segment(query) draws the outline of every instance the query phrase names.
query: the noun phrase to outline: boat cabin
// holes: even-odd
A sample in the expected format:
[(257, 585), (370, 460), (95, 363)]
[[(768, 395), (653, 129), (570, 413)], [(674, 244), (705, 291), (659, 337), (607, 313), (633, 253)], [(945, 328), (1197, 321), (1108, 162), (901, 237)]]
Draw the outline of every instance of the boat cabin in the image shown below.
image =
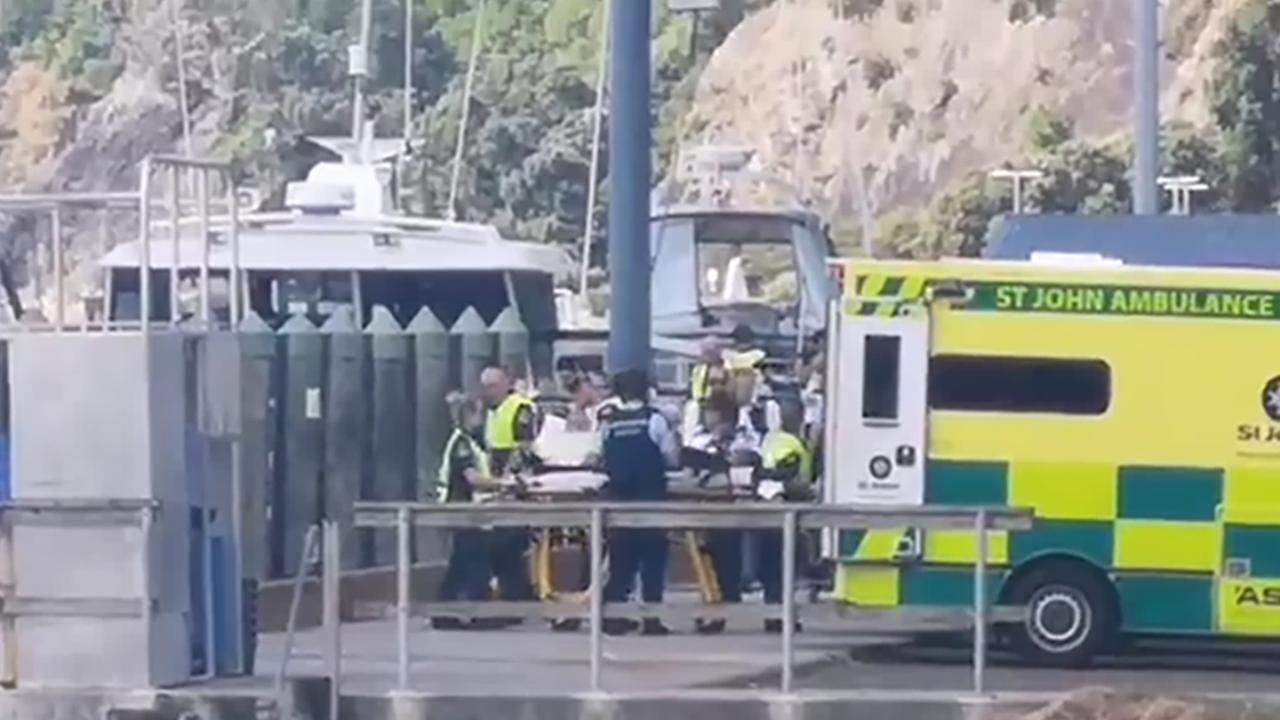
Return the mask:
[[(551, 341), (557, 328), (555, 284), (558, 277), (573, 271), (567, 255), (556, 247), (504, 239), (493, 226), (387, 213), (373, 167), (321, 163), (306, 182), (290, 185), (285, 211), (249, 213), (238, 221), (238, 266), (243, 276), (243, 304), (274, 328), (300, 313), (319, 325), (339, 307), (350, 307), (361, 326), (368, 321), (374, 306), (383, 305), (405, 326), (425, 307), (448, 328), (471, 306), (490, 324), (507, 308), (514, 307), (534, 340)], [(180, 220), (177, 242), (173, 241), (172, 222), (154, 223), (150, 243), (152, 320), (199, 318), (200, 278), (205, 261), (198, 223)], [(101, 260), (106, 272), (105, 313), (109, 321), (124, 322), (140, 318), (140, 245), (136, 241), (117, 246)], [(229, 309), (228, 278), (233, 256), (226, 218), (211, 222), (208, 249), (209, 294), (213, 319), (226, 323)], [(172, 278), (176, 267), (179, 291), (172, 293)]]

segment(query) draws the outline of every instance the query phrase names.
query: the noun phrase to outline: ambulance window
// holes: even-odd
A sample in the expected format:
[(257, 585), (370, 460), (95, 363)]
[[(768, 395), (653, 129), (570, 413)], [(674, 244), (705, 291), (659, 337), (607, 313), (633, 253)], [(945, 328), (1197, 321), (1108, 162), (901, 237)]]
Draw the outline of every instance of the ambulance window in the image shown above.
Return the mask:
[(1037, 413), (1075, 415), (1100, 415), (1109, 408), (1111, 392), (1111, 370), (1105, 362), (1097, 360), (945, 355), (931, 358), (929, 382), (929, 403), (933, 409), (980, 412)]
[(899, 380), (901, 339), (897, 336), (868, 335), (865, 339), (864, 358), (862, 417), (869, 420), (897, 420), (899, 412)]

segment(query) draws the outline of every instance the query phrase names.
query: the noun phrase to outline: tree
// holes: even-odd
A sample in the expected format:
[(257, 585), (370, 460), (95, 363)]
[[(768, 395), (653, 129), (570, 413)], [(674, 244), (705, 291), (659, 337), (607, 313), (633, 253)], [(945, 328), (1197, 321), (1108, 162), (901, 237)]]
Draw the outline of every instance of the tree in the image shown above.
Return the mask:
[(935, 204), (928, 214), (924, 232), (924, 250), (931, 256), (952, 256), (975, 257), (981, 254), (991, 221), (1008, 207), (1005, 197), (990, 195), (987, 179), (983, 173), (974, 173), (966, 177), (957, 190), (946, 194)]
[(1256, 212), (1268, 209), (1276, 196), (1278, 148), (1280, 134), (1280, 99), (1277, 92), (1278, 55), (1276, 38), (1280, 31), (1280, 5), (1269, 0), (1248, 0), (1237, 13), (1224, 38), (1215, 49), (1218, 61), (1210, 86), (1210, 95), (1214, 117), (1222, 133), (1227, 186), (1231, 206), (1238, 210)]
[(1038, 106), (1033, 112), (1028, 122), (1027, 135), (1027, 143), (1032, 152), (1043, 153), (1052, 153), (1074, 137), (1074, 123), (1070, 118), (1059, 112), (1054, 111), (1044, 106)]
[(1130, 207), (1131, 189), (1127, 175), (1130, 155), (1121, 143), (1093, 144), (1085, 141), (1075, 140), (1063, 144), (1052, 154), (1042, 160), (1041, 169), (1046, 175), (1028, 188), (1028, 205), (1044, 213), (1075, 213), (1098, 214), (1126, 212)]
[[(1212, 128), (1197, 128), (1184, 124), (1173, 124), (1163, 129), (1161, 147), (1163, 152), (1162, 167), (1169, 176), (1198, 176), (1208, 185), (1208, 189), (1195, 195), (1194, 205), (1197, 212), (1212, 211), (1220, 212), (1234, 209), (1234, 202), (1230, 194), (1231, 184), (1222, 149), (1222, 135)], [(1165, 207), (1169, 206), (1169, 199), (1164, 198)]]

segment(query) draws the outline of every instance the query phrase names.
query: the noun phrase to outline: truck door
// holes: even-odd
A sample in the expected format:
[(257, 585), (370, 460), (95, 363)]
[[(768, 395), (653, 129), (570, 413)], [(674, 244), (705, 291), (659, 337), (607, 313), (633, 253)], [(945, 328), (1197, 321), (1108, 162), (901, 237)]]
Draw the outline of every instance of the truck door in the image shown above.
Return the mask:
[[(856, 300), (846, 300), (839, 308), (831, 367), (833, 391), (829, 395), (828, 442), (832, 447), (831, 456), (834, 481), (828, 485), (828, 500), (840, 503), (911, 505), (923, 504), (926, 443), (927, 383), (929, 355), (929, 317), (923, 306), (915, 303), (866, 303)], [(863, 314), (869, 306), (875, 314)]]

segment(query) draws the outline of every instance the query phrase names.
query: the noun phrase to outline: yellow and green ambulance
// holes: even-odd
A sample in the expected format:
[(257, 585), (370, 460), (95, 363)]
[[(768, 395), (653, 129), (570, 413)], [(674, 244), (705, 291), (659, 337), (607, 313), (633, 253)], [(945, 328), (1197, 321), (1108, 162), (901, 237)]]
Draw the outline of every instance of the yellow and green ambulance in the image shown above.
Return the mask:
[[(1003, 505), (1032, 508), (1036, 517), (1031, 530), (993, 533), (989, 544), (990, 598), (1027, 607), (1026, 622), (1007, 630), (1016, 648), (1034, 661), (1059, 665), (1083, 665), (1121, 634), (1280, 636), (1280, 273), (1132, 267), (1109, 261), (1054, 263), (947, 260), (933, 262), (845, 260), (832, 265), (844, 291), (834, 305), (829, 341), (825, 496), (831, 502), (901, 505)], [(868, 606), (970, 605), (976, 544), (973, 532), (900, 531), (845, 532), (838, 540), (838, 593), (844, 601)]]

